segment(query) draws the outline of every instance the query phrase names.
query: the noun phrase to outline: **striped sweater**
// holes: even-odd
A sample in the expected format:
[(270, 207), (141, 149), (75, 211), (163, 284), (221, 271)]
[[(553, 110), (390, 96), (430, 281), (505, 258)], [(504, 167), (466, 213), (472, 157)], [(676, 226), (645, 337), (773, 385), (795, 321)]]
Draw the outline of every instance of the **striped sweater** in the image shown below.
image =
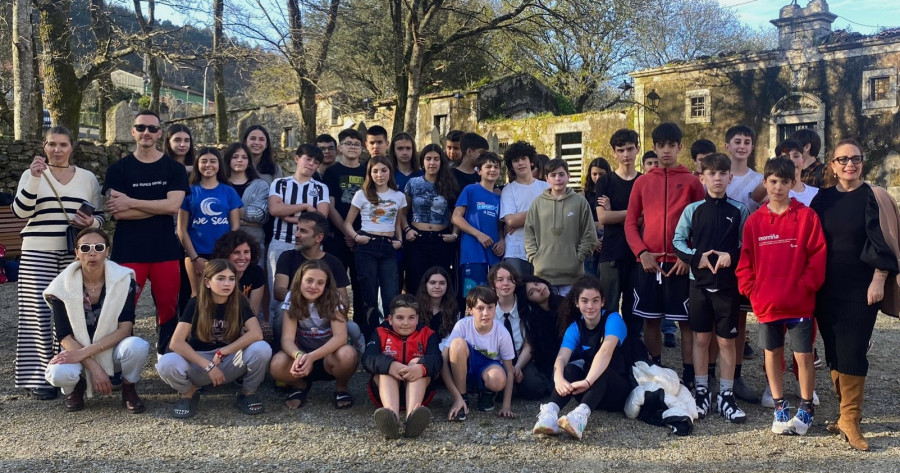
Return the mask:
[[(94, 227), (99, 227), (104, 223), (105, 219), (101, 205), (100, 188), (95, 175), (89, 171), (76, 167), (74, 176), (68, 184), (64, 185), (55, 180), (49, 172), (42, 177), (33, 177), (29, 169), (25, 171), (19, 181), (12, 210), (18, 217), (28, 219), (28, 223), (20, 233), (23, 238), (22, 250), (53, 251), (66, 250), (65, 234), (69, 219), (73, 218), (84, 200), (95, 205)], [(45, 180), (54, 179), (53, 184), (69, 216), (64, 215), (52, 190)]]

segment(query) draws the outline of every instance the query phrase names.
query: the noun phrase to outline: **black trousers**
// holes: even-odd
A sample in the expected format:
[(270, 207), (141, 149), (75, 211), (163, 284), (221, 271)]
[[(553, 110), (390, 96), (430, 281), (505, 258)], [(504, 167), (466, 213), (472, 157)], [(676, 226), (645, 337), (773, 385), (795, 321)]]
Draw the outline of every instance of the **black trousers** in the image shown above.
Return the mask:
[[(598, 409), (609, 411), (621, 411), (631, 390), (631, 385), (622, 375), (609, 369), (607, 369), (593, 384), (588, 390), (578, 395), (561, 396), (554, 388), (549, 400), (562, 408), (574, 397), (578, 402), (586, 404), (592, 411)], [(583, 380), (589, 370), (589, 366), (581, 367), (575, 364), (570, 363), (564, 369), (563, 376), (567, 381), (572, 382)]]

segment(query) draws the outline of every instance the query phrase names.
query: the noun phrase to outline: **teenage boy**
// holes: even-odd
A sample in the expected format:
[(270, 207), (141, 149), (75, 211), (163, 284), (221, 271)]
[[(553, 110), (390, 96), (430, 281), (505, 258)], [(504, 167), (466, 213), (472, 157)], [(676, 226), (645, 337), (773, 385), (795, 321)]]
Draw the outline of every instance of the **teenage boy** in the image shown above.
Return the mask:
[(461, 162), (463, 155), (461, 149), (461, 138), (464, 133), (459, 130), (452, 130), (446, 135), (445, 142), (445, 152), (452, 166), (456, 166)]
[(528, 260), (525, 249), (525, 223), (526, 215), (533, 201), (545, 190), (550, 187), (547, 182), (535, 179), (532, 173), (532, 169), (536, 161), (536, 150), (531, 144), (519, 140), (508, 147), (504, 154), (504, 161), (508, 170), (514, 174), (515, 179), (504, 187), (501, 194), (500, 218), (504, 221), (506, 230), (506, 243), (504, 260), (510, 263), (523, 277), (534, 275), (534, 268)]
[(325, 171), (336, 162), (338, 150), (337, 152), (338, 142), (329, 134), (322, 134), (316, 137), (315, 142), (316, 146), (322, 151), (323, 157), (322, 161), (319, 166), (316, 173), (313, 178), (318, 181), (322, 181)]
[(475, 133), (464, 133), (460, 139), (460, 143), (462, 156), (461, 160), (457, 166), (452, 169), (460, 189), (464, 189), (466, 186), (480, 182), (480, 177), (476, 170), (476, 159), (482, 154), (488, 151), (489, 146), (486, 139)]
[[(826, 245), (820, 222), (814, 211), (788, 196), (794, 180), (796, 167), (789, 159), (779, 157), (767, 161), (764, 171), (768, 203), (764, 208), (750, 216), (746, 223), (737, 275), (740, 292), (750, 298), (755, 313), (760, 323), (760, 337), (764, 344), (766, 373), (775, 403), (772, 431), (777, 434), (802, 435), (806, 433), (814, 417), (813, 395), (815, 378), (813, 362), (813, 315), (816, 293), (824, 282), (826, 258)], [(785, 330), (790, 339), (799, 367), (801, 398), (796, 415), (791, 419), (789, 403), (784, 399), (782, 369), (784, 352)]]
[(794, 184), (790, 192), (790, 197), (796, 199), (808, 207), (818, 192), (818, 188), (804, 183), (802, 179), (802, 173), (804, 164), (803, 145), (798, 141), (794, 139), (788, 139), (780, 143), (776, 148), (776, 155), (787, 157), (795, 164), (796, 172)]
[(596, 228), (591, 213), (591, 207), (586, 200), (567, 187), (569, 179), (568, 165), (563, 159), (557, 158), (549, 161), (545, 168), (545, 175), (550, 187), (539, 195), (530, 208), (525, 219), (525, 249), (529, 262), (533, 263), (535, 275), (550, 282), (561, 296), (567, 295), (573, 283), (584, 274), (583, 261), (592, 254), (597, 242)]
[[(755, 212), (764, 200), (766, 195), (762, 180), (762, 175), (749, 167), (748, 162), (754, 151), (755, 133), (752, 129), (744, 125), (739, 125), (729, 128), (726, 132), (726, 150), (732, 162), (732, 179), (727, 188), (727, 194), (747, 207), (751, 214)], [(738, 336), (736, 342), (736, 350), (737, 354), (735, 370), (735, 381), (734, 392), (738, 399), (755, 404), (760, 402), (760, 396), (757, 391), (748, 387), (742, 376), (742, 366), (744, 358), (752, 359), (756, 356), (746, 339), (746, 316), (752, 309), (747, 299), (742, 297), (740, 311), (738, 318)]]
[(818, 133), (812, 129), (799, 129), (790, 138), (799, 141), (803, 147), (802, 153), (804, 161), (801, 176), (804, 183), (821, 189), (824, 185), (824, 180), (825, 164), (817, 159), (821, 149), (822, 141)]
[[(677, 327), (674, 321), (666, 318), (662, 321), (661, 330), (663, 337), (663, 344), (667, 347), (673, 347), (677, 346), (676, 337)], [(644, 173), (648, 173), (654, 168), (659, 166), (659, 159), (656, 153), (652, 150), (645, 152), (642, 158), (642, 167)], [(642, 333), (642, 328), (638, 327), (634, 332), (634, 334), (638, 334)], [(633, 302), (633, 297), (629, 300)]]
[(680, 217), (673, 243), (677, 256), (690, 266), (689, 324), (693, 334), (693, 361), (695, 369), (695, 400), (700, 418), (705, 418), (711, 407), (711, 390), (709, 386), (708, 351), (714, 332), (721, 360), (719, 389), (714, 410), (731, 423), (744, 423), (747, 415), (737, 406), (733, 393), (735, 354), (739, 305), (736, 276), (734, 272), (740, 253), (742, 230), (749, 213), (744, 205), (726, 196), (726, 189), (731, 177), (731, 161), (725, 154), (713, 153), (700, 158), (700, 181), (707, 189), (706, 199), (688, 205)]
[(642, 157), (642, 169), (644, 173), (648, 173), (651, 170), (659, 165), (659, 158), (655, 151), (651, 150), (644, 153)]
[(676, 257), (672, 243), (678, 220), (686, 205), (703, 199), (705, 192), (699, 180), (693, 177), (687, 168), (678, 164), (677, 155), (682, 149), (682, 132), (675, 123), (663, 123), (652, 131), (654, 151), (658, 156), (659, 165), (636, 181), (630, 197), (625, 223), (626, 240), (639, 261), (635, 269), (634, 288), (635, 296), (634, 313), (644, 319), (644, 341), (654, 361), (660, 364), (662, 347), (661, 326), (663, 317), (680, 323), (682, 343), (683, 376), (686, 385), (691, 386), (694, 380), (693, 345), (687, 311), (689, 291), (688, 265)]
[(108, 167), (102, 192), (109, 196), (105, 207), (117, 221), (113, 241), (112, 260), (135, 271), (136, 290), (135, 299), (137, 301), (148, 278), (157, 312), (158, 355), (164, 354), (177, 324), (176, 310), (180, 281), (179, 260), (184, 257), (184, 251), (175, 233), (175, 220), (171, 217), (177, 213), (189, 188), (185, 168), (156, 148), (162, 133), (159, 117), (155, 112), (144, 110), (136, 115), (131, 133), (137, 145), (134, 151)]
[(451, 220), (452, 224), (458, 227), (462, 233), (459, 262), (461, 285), (461, 296), (465, 297), (469, 290), (478, 285), (486, 285), (489, 267), (499, 261), (499, 257), (505, 253), (505, 242), (502, 230), (502, 223), (499, 218), (500, 206), (500, 196), (493, 192), (494, 186), (500, 174), (501, 163), (499, 156), (490, 151), (479, 156), (475, 162), (475, 168), (480, 178), (480, 182), (465, 187), (458, 198)]
[(608, 312), (620, 312), (628, 329), (628, 336), (639, 337), (643, 324), (642, 320), (633, 315), (634, 296), (632, 289), (632, 279), (635, 257), (628, 246), (625, 236), (624, 225), (628, 203), (635, 181), (641, 175), (635, 168), (636, 157), (640, 151), (639, 138), (636, 131), (628, 129), (619, 129), (610, 137), (610, 145), (618, 165), (614, 172), (601, 177), (596, 184), (596, 195), (600, 197), (596, 209), (597, 221), (604, 226), (603, 243), (599, 255), (598, 276), (602, 284), (606, 302), (604, 309)]
[(715, 144), (711, 141), (706, 139), (701, 139), (695, 141), (691, 146), (690, 151), (694, 165), (694, 169), (693, 174), (699, 178), (702, 173), (701, 170), (700, 160), (704, 157), (710, 154), (716, 153), (717, 151)]
[(496, 393), (503, 390), (502, 407), (498, 414), (502, 417), (516, 417), (510, 408), (514, 382), (514, 374), (512, 361), (515, 355), (510, 334), (503, 326), (495, 323), (495, 308), (499, 297), (488, 286), (475, 286), (466, 297), (466, 313), (472, 317), (464, 317), (457, 322), (448, 338), (449, 346), (443, 353), (444, 361), (441, 373), (443, 381), (453, 400), (447, 419), (464, 421), (468, 413), (468, 403), (467, 388), (480, 389), (477, 403), (479, 411), (490, 411), (494, 409)]
[(273, 289), (273, 280), (278, 259), (282, 253), (295, 247), (295, 231), (299, 215), (308, 212), (317, 212), (325, 216), (329, 215), (330, 202), (328, 188), (322, 183), (312, 178), (323, 158), (321, 150), (312, 144), (302, 144), (295, 153), (294, 158), (296, 169), (292, 176), (275, 179), (270, 186), (268, 201), (269, 213), (274, 217), (273, 234), (267, 255), (267, 268), (269, 291), (272, 296), (270, 303), (270, 311), (272, 315), (284, 300), (276, 298)]
[(387, 130), (378, 124), (369, 128), (366, 133), (365, 141), (365, 145), (370, 157), (381, 155), (385, 155), (390, 143)]

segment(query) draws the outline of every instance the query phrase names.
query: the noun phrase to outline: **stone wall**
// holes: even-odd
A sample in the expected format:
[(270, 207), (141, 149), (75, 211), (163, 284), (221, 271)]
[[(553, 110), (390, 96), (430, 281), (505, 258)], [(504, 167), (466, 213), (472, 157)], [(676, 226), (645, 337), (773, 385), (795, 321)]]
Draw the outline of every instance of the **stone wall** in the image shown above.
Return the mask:
[[(30, 165), (36, 155), (43, 154), (42, 143), (37, 141), (29, 141), (25, 142), (0, 139), (0, 191), (11, 193), (15, 193), (20, 178)], [(87, 141), (82, 141), (77, 144), (72, 160), (73, 164), (94, 172), (102, 186), (107, 167), (129, 151), (129, 147), (122, 145), (99, 146)]]

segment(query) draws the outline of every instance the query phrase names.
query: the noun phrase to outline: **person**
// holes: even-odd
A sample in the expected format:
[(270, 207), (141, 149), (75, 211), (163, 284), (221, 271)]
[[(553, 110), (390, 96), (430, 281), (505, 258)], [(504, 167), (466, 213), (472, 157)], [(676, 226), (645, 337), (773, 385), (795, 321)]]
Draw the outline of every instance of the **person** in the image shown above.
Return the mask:
[(651, 149), (643, 154), (642, 159), (642, 169), (644, 173), (648, 173), (654, 168), (660, 166), (660, 161), (658, 156), (656, 152)]
[[(626, 327), (619, 313), (605, 311), (602, 290), (599, 280), (587, 274), (575, 282), (560, 313), (560, 328), (564, 330), (563, 340), (554, 364), (553, 390), (549, 402), (541, 405), (538, 420), (532, 430), (534, 434), (556, 435), (561, 429), (574, 438), (581, 440), (592, 411), (601, 409), (612, 412), (621, 412), (631, 388), (627, 364), (620, 348), (626, 337)], [(559, 417), (559, 412), (574, 397), (578, 405), (565, 416)]]
[(378, 124), (367, 129), (365, 139), (365, 146), (370, 157), (381, 156), (385, 156), (390, 144), (387, 130)]
[[(258, 264), (261, 251), (258, 243), (253, 236), (243, 230), (239, 229), (227, 233), (218, 238), (215, 243), (212, 252), (212, 259), (227, 259), (234, 267), (239, 292), (247, 299), (252, 313), (258, 316), (261, 312), (265, 282), (265, 275), (263, 270)], [(264, 321), (268, 322), (267, 316)]]
[(716, 146), (712, 141), (705, 139), (700, 139), (693, 142), (690, 148), (691, 155), (694, 166), (694, 170), (692, 174), (699, 178), (702, 174), (701, 165), (701, 159), (704, 157), (717, 152)]
[(336, 162), (338, 152), (337, 151), (338, 144), (334, 137), (329, 134), (321, 134), (316, 137), (315, 144), (322, 152), (322, 161), (319, 165), (317, 170), (313, 177), (313, 179), (321, 182), (327, 169)]
[(569, 179), (568, 164), (562, 159), (557, 158), (550, 161), (545, 167), (545, 173), (550, 187), (540, 194), (528, 211), (525, 221), (525, 249), (528, 259), (534, 266), (534, 274), (550, 281), (559, 294), (564, 296), (577, 278), (584, 274), (584, 261), (592, 255), (597, 245), (596, 227), (591, 216), (591, 208), (586, 200), (567, 187)]
[(672, 244), (678, 219), (687, 205), (703, 199), (705, 193), (701, 184), (686, 167), (678, 164), (677, 157), (682, 148), (682, 132), (678, 126), (671, 122), (658, 125), (652, 132), (653, 146), (660, 164), (636, 180), (630, 197), (624, 226), (627, 243), (639, 261), (635, 267), (634, 288), (635, 298), (634, 313), (644, 319), (643, 337), (653, 361), (659, 364), (661, 360), (661, 324), (663, 317), (680, 323), (681, 332), (683, 369), (682, 374), (686, 386), (692, 386), (694, 375), (692, 340), (687, 311), (689, 292), (688, 265), (675, 256)]
[(416, 297), (421, 321), (437, 333), (441, 341), (439, 348), (442, 353), (449, 343), (449, 336), (456, 323), (460, 318), (456, 294), (451, 285), (451, 279), (448, 271), (440, 266), (432, 266), (423, 274)]
[(546, 181), (544, 174), (544, 168), (550, 159), (547, 155), (538, 153), (535, 157), (535, 165), (532, 170), (532, 174), (535, 179)]
[(505, 250), (505, 242), (502, 230), (502, 223), (499, 218), (500, 197), (492, 191), (500, 173), (500, 158), (495, 153), (489, 152), (480, 155), (475, 162), (477, 172), (482, 179), (479, 183), (469, 185), (463, 188), (452, 215), (451, 222), (463, 232), (460, 242), (459, 272), (462, 290), (461, 296), (465, 297), (469, 290), (478, 285), (487, 284), (487, 275), (489, 267), (496, 263)]
[(596, 181), (594, 193), (598, 199), (594, 204), (598, 224), (603, 225), (603, 238), (597, 265), (597, 275), (603, 286), (606, 304), (605, 309), (609, 312), (620, 312), (627, 326), (629, 336), (634, 337), (640, 336), (643, 325), (642, 319), (633, 315), (634, 294), (632, 280), (635, 257), (631, 251), (625, 238), (624, 223), (628, 208), (629, 199), (636, 179), (642, 174), (635, 169), (635, 160), (640, 151), (639, 137), (636, 131), (629, 129), (618, 129), (611, 137), (609, 142), (614, 157), (618, 163), (616, 170), (603, 176)]
[(353, 397), (348, 391), (349, 381), (356, 369), (358, 358), (357, 352), (348, 342), (347, 320), (340, 308), (340, 301), (330, 267), (322, 260), (309, 260), (301, 266), (291, 285), (285, 304), (281, 333), (281, 350), (271, 359), (270, 372), (274, 380), (286, 383), (290, 390), (286, 398), (286, 405), (290, 410), (304, 407), (313, 382), (336, 380), (336, 390), (333, 396), (334, 409), (350, 409), (353, 405)]
[(459, 188), (462, 189), (469, 185), (481, 182), (480, 174), (477, 170), (478, 166), (477, 162), (477, 158), (484, 153), (488, 151), (489, 145), (486, 139), (476, 133), (464, 133), (460, 139), (460, 146), (462, 158), (453, 170)]
[(608, 162), (605, 158), (600, 157), (593, 159), (589, 165), (589, 174), (584, 177), (583, 188), (583, 195), (592, 210), (591, 213), (595, 226), (597, 235), (597, 245), (592, 255), (584, 261), (584, 268), (585, 274), (598, 275), (598, 269), (600, 252), (602, 248), (603, 234), (604, 230), (603, 225), (598, 223), (597, 213), (593, 210), (598, 205), (599, 197), (596, 193), (597, 182), (604, 177), (612, 172), (611, 168)]
[[(896, 204), (882, 189), (863, 182), (864, 160), (861, 146), (853, 140), (841, 140), (835, 147), (828, 168), (830, 178), (836, 182), (834, 186), (820, 189), (810, 206), (820, 218), (827, 246), (824, 284), (816, 295), (815, 314), (824, 344), (826, 359), (840, 404), (840, 416), (836, 423), (829, 425), (829, 431), (842, 435), (854, 449), (868, 451), (869, 446), (860, 429), (865, 384), (869, 366), (867, 355), (880, 302), (884, 298), (886, 286), (893, 292), (898, 271), (897, 259), (888, 242), (891, 237), (883, 228), (896, 218)], [(885, 306), (885, 312), (897, 313)]]
[(166, 137), (164, 141), (164, 154), (168, 156), (184, 166), (187, 173), (190, 173), (194, 165), (195, 157), (192, 134), (190, 130), (187, 126), (175, 123), (169, 126), (166, 132)]
[(390, 143), (389, 153), (394, 171), (394, 177), (398, 190), (403, 191), (410, 179), (423, 175), (422, 167), (420, 163), (416, 158), (416, 149), (413, 137), (409, 133), (401, 132), (394, 136)]
[(391, 301), (389, 314), (384, 322), (371, 334), (362, 358), (363, 367), (371, 374), (367, 387), (370, 397), (377, 408), (374, 414), (375, 425), (386, 439), (400, 438), (400, 410), (406, 410), (404, 437), (415, 438), (421, 435), (430, 422), (432, 415), (428, 405), (436, 392), (432, 382), (441, 372), (442, 358), (438, 346), (440, 337), (419, 319), (419, 307), (414, 296), (407, 294), (400, 294)]
[(444, 361), (441, 374), (445, 385), (450, 393), (453, 403), (448, 414), (448, 420), (466, 421), (469, 410), (469, 397), (466, 386), (472, 386), (479, 390), (477, 405), (479, 411), (492, 411), (495, 407), (496, 392), (503, 391), (502, 407), (497, 414), (502, 417), (516, 417), (510, 408), (514, 382), (514, 368), (512, 362), (515, 355), (511, 336), (507, 330), (495, 323), (495, 310), (498, 298), (492, 289), (482, 284), (471, 289), (466, 297), (466, 312), (472, 317), (464, 317), (456, 323), (450, 335), (449, 347), (443, 351)]
[(191, 295), (196, 297), (206, 263), (210, 258), (216, 240), (229, 231), (237, 230), (240, 226), (240, 209), (243, 203), (234, 188), (228, 185), (225, 170), (226, 166), (218, 150), (214, 148), (201, 148), (198, 152), (199, 157), (189, 179), (190, 192), (183, 200), (178, 217), (177, 231), (186, 255), (185, 263), (191, 284)]
[(464, 132), (460, 130), (452, 130), (447, 133), (445, 140), (445, 153), (452, 167), (458, 165), (462, 159), (463, 155), (461, 149), (460, 141)]
[(122, 406), (130, 413), (145, 412), (145, 405), (137, 393), (136, 387), (150, 351), (149, 342), (132, 335), (135, 318), (135, 291), (134, 272), (107, 259), (109, 252), (109, 238), (103, 230), (88, 227), (77, 234), (75, 252), (76, 260), (60, 273), (45, 290), (44, 297), (53, 314), (56, 337), (63, 350), (50, 361), (44, 376), (51, 385), (61, 388), (66, 397), (65, 405), (68, 412), (81, 411), (85, 406), (85, 395), (92, 397), (95, 391), (108, 396), (113, 388), (111, 378), (117, 373), (121, 373)]
[(790, 191), (790, 197), (794, 198), (807, 206), (809, 206), (819, 189), (810, 185), (805, 184), (802, 179), (802, 171), (804, 162), (803, 153), (803, 146), (799, 141), (792, 139), (788, 139), (780, 143), (776, 148), (776, 155), (788, 157), (795, 165), (797, 172), (794, 181), (794, 185)]
[(529, 208), (542, 192), (550, 187), (548, 183), (534, 178), (532, 172), (531, 167), (535, 165), (536, 150), (530, 143), (519, 141), (510, 145), (504, 153), (504, 162), (508, 171), (512, 176), (512, 180), (501, 190), (500, 216), (505, 228), (505, 251), (502, 259), (512, 265), (520, 275), (530, 275), (534, 274), (534, 268), (528, 260), (525, 249), (525, 218)]
[(283, 177), (283, 171), (279, 165), (275, 162), (272, 150), (272, 144), (270, 136), (265, 127), (257, 124), (249, 127), (244, 131), (241, 142), (247, 146), (250, 151), (251, 162), (254, 168), (262, 179), (269, 185), (276, 179)]
[[(816, 305), (815, 295), (824, 282), (826, 267), (826, 242), (820, 221), (815, 212), (789, 196), (796, 172), (796, 166), (788, 158), (778, 157), (767, 161), (764, 170), (764, 182), (768, 199), (767, 205), (750, 216), (745, 225), (740, 259), (736, 271), (740, 292), (749, 298), (755, 314), (760, 323), (760, 337), (764, 344), (766, 373), (775, 403), (772, 432), (787, 435), (805, 435), (812, 423), (814, 416), (813, 394), (815, 378), (813, 363), (813, 316)], [(799, 363), (801, 398), (796, 415), (791, 419), (789, 402), (784, 397), (782, 369), (785, 333), (790, 339), (795, 356)]]
[(274, 218), (272, 237), (267, 254), (267, 265), (268, 283), (272, 297), (268, 302), (270, 314), (274, 313), (283, 300), (276, 297), (274, 289), (274, 277), (280, 254), (295, 247), (295, 234), (298, 216), (310, 212), (317, 212), (327, 217), (331, 206), (329, 190), (326, 185), (312, 178), (323, 158), (323, 154), (316, 146), (309, 144), (301, 144), (294, 154), (296, 169), (293, 175), (274, 180), (269, 188), (268, 203), (270, 215)]
[(210, 385), (219, 386), (243, 377), (242, 387), (236, 398), (236, 406), (246, 415), (257, 415), (264, 412), (265, 408), (256, 392), (265, 377), (267, 364), (272, 356), (272, 350), (263, 338), (260, 326), (247, 301), (236, 288), (236, 268), (226, 259), (213, 259), (206, 264), (198, 296), (191, 299), (181, 315), (170, 344), (171, 351), (160, 357), (156, 369), (161, 379), (178, 392), (179, 398), (172, 410), (172, 417), (182, 419), (193, 417), (199, 408), (200, 394), (198, 387)]
[(801, 180), (806, 184), (817, 188), (821, 188), (825, 186), (825, 163), (818, 160), (818, 156), (821, 150), (822, 142), (821, 138), (816, 130), (808, 128), (803, 128), (794, 132), (790, 137), (800, 142), (803, 148), (802, 153), (804, 162), (801, 174)]
[[(237, 142), (231, 144), (224, 153), (225, 173), (229, 184), (234, 188), (244, 205), (239, 209), (240, 229), (252, 236), (260, 246), (260, 251), (264, 251), (265, 235), (262, 226), (269, 220), (268, 199), (269, 187), (264, 180), (260, 178), (250, 161), (250, 152), (246, 145)], [(259, 258), (258, 263), (262, 265), (264, 258)]]
[(176, 312), (180, 284), (179, 261), (186, 256), (175, 230), (175, 220), (186, 194), (190, 191), (184, 166), (167, 157), (155, 147), (161, 133), (159, 117), (154, 112), (145, 110), (136, 115), (131, 132), (136, 144), (136, 150), (107, 167), (103, 192), (109, 196), (105, 207), (117, 221), (113, 239), (112, 260), (135, 271), (135, 277), (138, 289), (134, 297), (138, 299), (146, 281), (150, 280), (152, 294), (157, 313), (157, 354), (162, 355), (168, 346), (178, 320)]
[(679, 259), (690, 266), (690, 288), (688, 320), (693, 336), (693, 364), (695, 368), (695, 397), (699, 418), (705, 418), (711, 410), (711, 390), (709, 384), (709, 361), (709, 347), (714, 335), (721, 360), (719, 389), (714, 410), (731, 423), (744, 423), (747, 415), (736, 404), (733, 391), (734, 378), (735, 348), (739, 302), (735, 269), (740, 255), (743, 226), (750, 213), (743, 204), (727, 197), (726, 189), (731, 176), (731, 161), (725, 154), (712, 153), (700, 158), (701, 182), (708, 191), (705, 199), (688, 205), (682, 213), (674, 234), (673, 245)]
[[(755, 212), (764, 200), (766, 195), (762, 175), (749, 167), (749, 160), (753, 153), (756, 136), (752, 129), (744, 125), (735, 125), (726, 130), (726, 151), (732, 162), (732, 179), (727, 188), (728, 195), (746, 206), (751, 214)], [(756, 355), (747, 340), (746, 331), (746, 323), (747, 313), (753, 310), (748, 300), (742, 296), (740, 303), (740, 311), (738, 317), (738, 336), (736, 340), (736, 352), (735, 379), (734, 392), (737, 398), (750, 403), (756, 404), (761, 401), (761, 397), (757, 390), (749, 387), (742, 376), (742, 366), (744, 358), (753, 359)]]
[[(56, 388), (48, 384), (43, 375), (55, 352), (51, 310), (43, 301), (43, 292), (53, 279), (72, 262), (73, 257), (67, 250), (67, 227), (71, 225), (76, 228), (101, 227), (105, 220), (100, 204), (100, 187), (93, 173), (72, 164), (71, 158), (75, 145), (71, 133), (65, 127), (52, 127), (46, 132), (43, 145), (44, 156), (35, 156), (28, 169), (21, 174), (11, 209), (16, 217), (28, 220), (21, 232), (22, 245), (17, 292), (18, 317), (17, 326), (15, 369), (15, 387), (27, 389), (35, 397), (42, 400), (55, 399), (58, 394)], [(95, 210), (91, 211), (81, 202), (89, 202)]]
[(417, 294), (421, 278), (431, 265), (441, 266), (449, 273), (454, 261), (454, 256), (459, 238), (459, 230), (451, 226), (450, 221), (454, 204), (460, 194), (447, 158), (438, 144), (428, 144), (422, 150), (419, 159), (424, 175), (411, 178), (403, 189), (407, 199), (408, 211), (401, 215), (401, 224), (405, 241), (404, 255), (405, 277), (405, 291), (409, 294)]

